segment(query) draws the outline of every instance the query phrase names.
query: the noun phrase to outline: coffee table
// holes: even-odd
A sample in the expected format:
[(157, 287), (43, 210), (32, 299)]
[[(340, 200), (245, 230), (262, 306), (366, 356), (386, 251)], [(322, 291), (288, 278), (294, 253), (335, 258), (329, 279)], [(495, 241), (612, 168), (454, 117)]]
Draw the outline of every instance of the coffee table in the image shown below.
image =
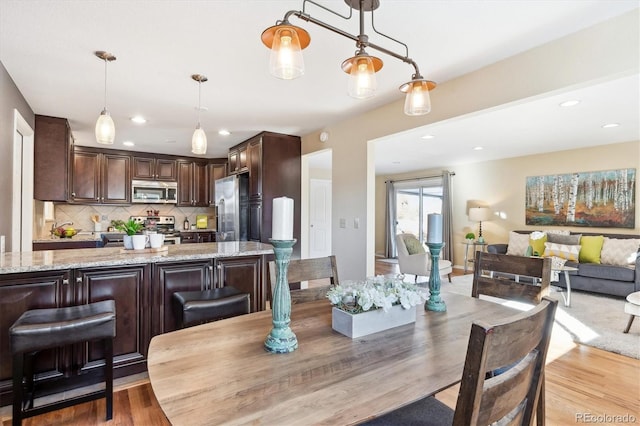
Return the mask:
[(635, 317), (636, 316), (640, 316), (640, 291), (629, 294), (626, 299), (627, 301), (625, 305), (625, 313), (630, 314), (630, 318), (624, 331), (624, 333), (628, 333)]
[(552, 267), (552, 271), (564, 272), (566, 287), (566, 297), (564, 292), (562, 292), (561, 287), (553, 286), (559, 288), (563, 297), (565, 307), (570, 307), (571, 303), (571, 286), (569, 272), (574, 272), (578, 270), (578, 268), (569, 266), (563, 266), (559, 267)]

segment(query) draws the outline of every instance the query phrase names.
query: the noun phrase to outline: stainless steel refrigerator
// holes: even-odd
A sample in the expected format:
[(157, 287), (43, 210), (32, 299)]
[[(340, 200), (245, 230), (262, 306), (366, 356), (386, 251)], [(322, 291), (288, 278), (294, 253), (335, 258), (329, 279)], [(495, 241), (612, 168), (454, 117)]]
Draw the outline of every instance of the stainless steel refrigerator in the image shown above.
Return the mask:
[(246, 241), (248, 234), (248, 174), (235, 175), (220, 179), (215, 181), (216, 216), (217, 218), (216, 241)]

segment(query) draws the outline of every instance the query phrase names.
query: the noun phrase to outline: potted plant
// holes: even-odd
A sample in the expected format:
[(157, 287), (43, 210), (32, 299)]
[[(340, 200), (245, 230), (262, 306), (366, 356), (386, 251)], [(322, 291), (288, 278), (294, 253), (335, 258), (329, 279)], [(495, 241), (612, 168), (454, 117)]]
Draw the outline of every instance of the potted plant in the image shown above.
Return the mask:
[(353, 338), (414, 322), (416, 314), (415, 307), (426, 300), (425, 292), (414, 284), (405, 282), (400, 277), (390, 278), (382, 276), (378, 276), (364, 281), (344, 281), (339, 285), (331, 288), (327, 293), (327, 297), (333, 306), (332, 313), (332, 328), (344, 335)]
[(127, 234), (123, 239), (125, 249), (133, 249), (133, 243), (131, 237), (139, 232), (144, 228), (143, 224), (139, 223), (132, 219), (127, 220), (129, 221), (116, 220), (112, 220), (111, 224), (115, 229), (126, 233)]
[(475, 239), (475, 234), (472, 232), (470, 232), (465, 235), (465, 239), (469, 242), (473, 242)]

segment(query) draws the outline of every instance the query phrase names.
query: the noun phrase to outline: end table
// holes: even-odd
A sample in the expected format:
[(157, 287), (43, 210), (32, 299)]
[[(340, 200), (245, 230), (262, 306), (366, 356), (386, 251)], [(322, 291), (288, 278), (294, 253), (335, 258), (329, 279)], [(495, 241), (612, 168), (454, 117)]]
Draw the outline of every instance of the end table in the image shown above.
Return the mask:
[[(468, 264), (474, 262), (475, 252), (479, 249), (482, 251), (486, 252), (486, 248), (489, 243), (484, 242), (472, 241), (466, 241), (466, 240), (461, 243), (465, 245), (464, 268), (464, 274), (466, 274), (468, 269)], [(472, 255), (469, 259), (469, 251), (470, 247), (473, 247)]]

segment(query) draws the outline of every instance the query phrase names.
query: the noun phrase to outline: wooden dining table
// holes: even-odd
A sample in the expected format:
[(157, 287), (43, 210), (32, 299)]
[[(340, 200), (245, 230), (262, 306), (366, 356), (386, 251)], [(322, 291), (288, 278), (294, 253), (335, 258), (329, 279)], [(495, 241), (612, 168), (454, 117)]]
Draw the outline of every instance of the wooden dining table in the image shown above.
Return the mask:
[(149, 379), (158, 402), (170, 422), (174, 425), (211, 425), (234, 424), (271, 425), (340, 425), (355, 424), (381, 415), (438, 392), (459, 382), (461, 378), (472, 320), (494, 321), (514, 315), (517, 311), (499, 304), (443, 291), (442, 296), (447, 306), (447, 312), (430, 312), (419, 306), (415, 323), (354, 339), (342, 335), (331, 329), (331, 304), (324, 300), (300, 304), (292, 306), (291, 327), (297, 336), (299, 348), (292, 353), (275, 354), (265, 351), (263, 343), (272, 326), (271, 311), (258, 312), (155, 336), (150, 343), (148, 358)]

